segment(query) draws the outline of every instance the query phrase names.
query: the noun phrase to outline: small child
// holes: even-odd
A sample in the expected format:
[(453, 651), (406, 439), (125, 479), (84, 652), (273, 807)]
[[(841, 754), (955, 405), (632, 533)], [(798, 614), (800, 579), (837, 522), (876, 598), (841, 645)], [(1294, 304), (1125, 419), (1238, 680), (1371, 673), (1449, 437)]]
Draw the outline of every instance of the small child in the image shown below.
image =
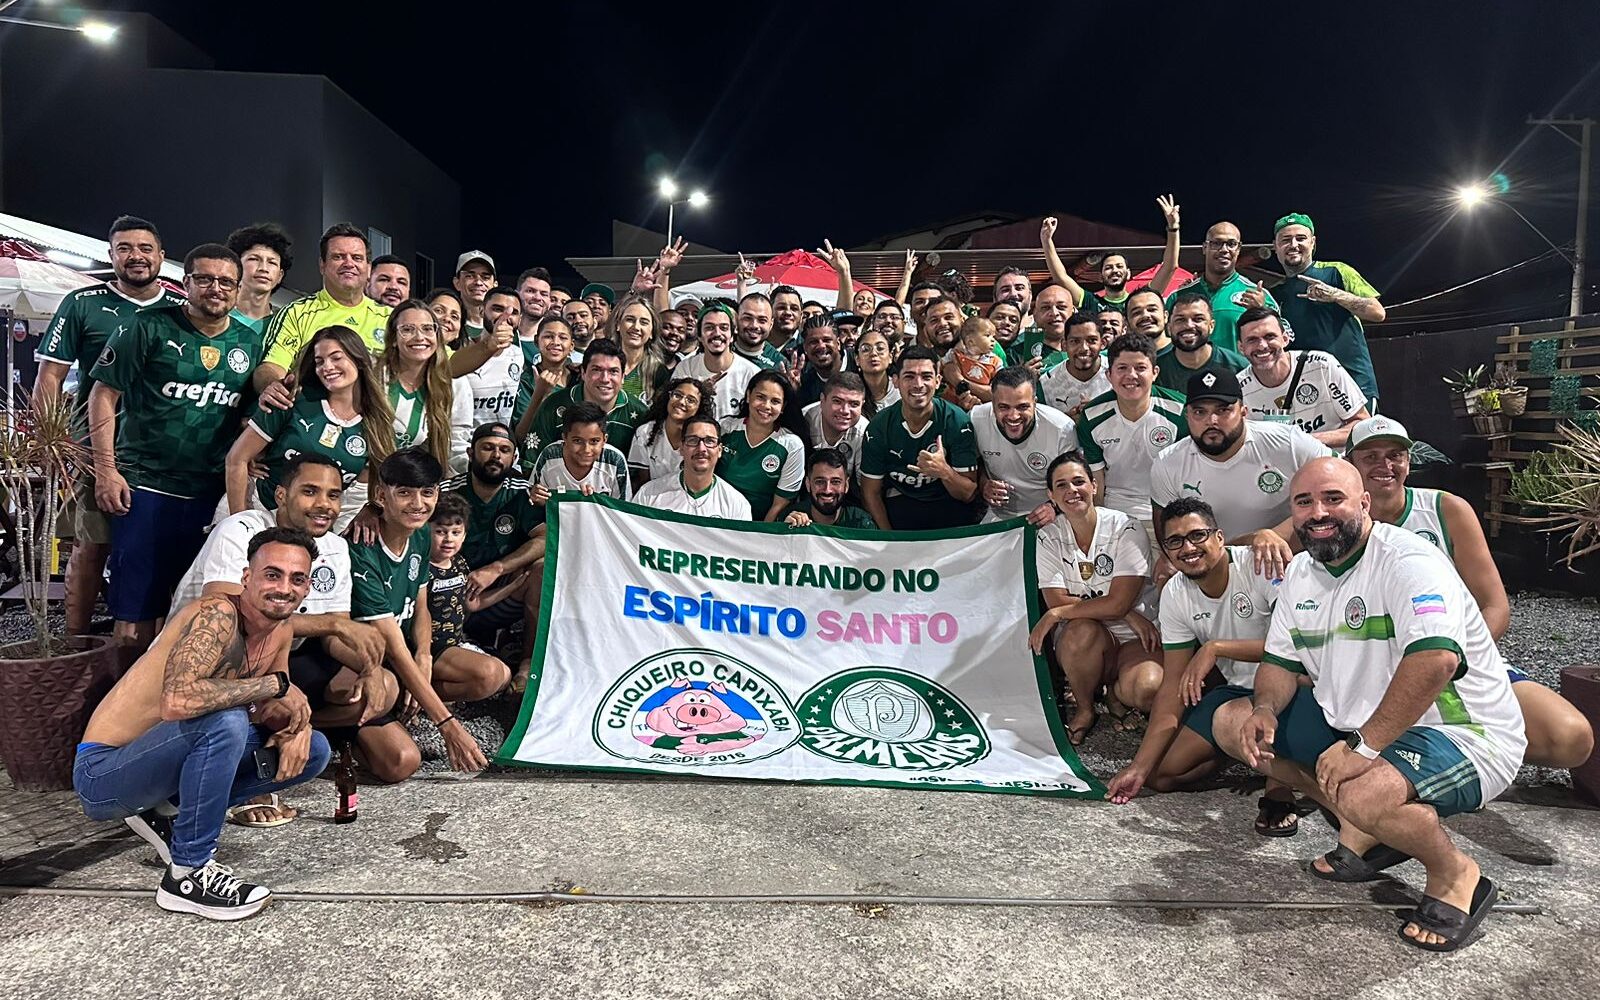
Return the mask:
[(993, 352), (998, 332), (993, 323), (984, 317), (973, 316), (965, 320), (960, 330), (957, 344), (946, 357), (943, 365), (944, 393), (946, 399), (969, 411), (981, 403), (991, 401), (992, 395), (989, 385), (994, 375), (1001, 367), (1000, 358)]
[(563, 417), (562, 439), (545, 447), (537, 458), (530, 479), (529, 497), (534, 504), (544, 505), (553, 494), (569, 491), (610, 496), (619, 500), (630, 500), (630, 483), (625, 456), (617, 448), (606, 443), (607, 414), (596, 403), (582, 402), (567, 407)]
[(431, 519), (432, 537), (430, 560), (431, 581), (427, 598), (432, 624), (433, 685), (443, 701), (474, 700), (492, 695), (508, 684), (511, 676), (507, 665), (466, 640), (465, 624), (468, 614), (492, 605), (515, 593), (526, 579), (526, 570), (500, 586), (473, 595), (469, 566), (460, 554), (465, 540), (470, 511), (466, 500), (457, 493), (441, 494)]

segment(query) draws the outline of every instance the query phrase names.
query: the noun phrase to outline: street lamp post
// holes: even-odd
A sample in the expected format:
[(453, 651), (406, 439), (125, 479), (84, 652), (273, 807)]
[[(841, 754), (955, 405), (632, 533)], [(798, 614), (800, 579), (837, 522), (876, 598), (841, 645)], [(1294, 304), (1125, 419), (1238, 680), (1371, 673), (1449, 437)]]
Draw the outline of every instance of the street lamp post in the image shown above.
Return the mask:
[(695, 189), (684, 198), (678, 199), (679, 188), (672, 178), (662, 178), (657, 188), (662, 198), (667, 201), (668, 215), (666, 234), (666, 243), (670, 246), (673, 242), (674, 216), (675, 208), (679, 205), (687, 205), (693, 208), (703, 208), (709, 201), (709, 197), (703, 190)]

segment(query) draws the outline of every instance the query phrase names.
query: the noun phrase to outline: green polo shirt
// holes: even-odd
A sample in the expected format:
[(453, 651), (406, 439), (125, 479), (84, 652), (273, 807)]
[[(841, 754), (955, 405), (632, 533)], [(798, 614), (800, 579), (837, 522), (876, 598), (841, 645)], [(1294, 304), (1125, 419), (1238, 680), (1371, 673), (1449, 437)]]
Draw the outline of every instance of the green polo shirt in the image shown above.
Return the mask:
[[(1169, 316), (1177, 296), (1188, 291), (1198, 291), (1209, 296), (1214, 321), (1213, 344), (1236, 352), (1238, 347), (1237, 320), (1248, 307), (1240, 301), (1245, 292), (1260, 286), (1235, 271), (1220, 286), (1212, 287), (1202, 274), (1170, 293), (1164, 302)], [(1282, 309), (1270, 292), (1265, 292), (1265, 305), (1282, 314)]]

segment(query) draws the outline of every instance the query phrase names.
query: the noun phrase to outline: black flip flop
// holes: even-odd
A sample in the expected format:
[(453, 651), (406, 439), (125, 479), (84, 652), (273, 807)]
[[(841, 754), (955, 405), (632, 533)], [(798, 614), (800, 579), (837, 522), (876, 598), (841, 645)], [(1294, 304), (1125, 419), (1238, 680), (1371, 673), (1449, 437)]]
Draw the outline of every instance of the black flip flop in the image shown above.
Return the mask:
[[(1426, 895), (1414, 912), (1401, 924), (1398, 933), (1402, 940), (1419, 949), (1437, 952), (1450, 952), (1463, 948), (1498, 898), (1498, 889), (1489, 878), (1481, 876), (1473, 893), (1470, 913)], [(1439, 944), (1423, 943), (1404, 933), (1405, 925), (1414, 923), (1423, 930), (1444, 937), (1444, 942)]]
[[(1295, 802), (1263, 796), (1257, 800), (1259, 812), (1254, 825), (1255, 833), (1265, 837), (1279, 838), (1295, 836), (1298, 831), (1298, 815)], [(1293, 818), (1295, 822), (1287, 826), (1278, 826), (1279, 822), (1286, 817)]]
[(1323, 857), (1333, 871), (1324, 873), (1313, 863), (1309, 865), (1310, 873), (1322, 880), (1343, 883), (1357, 883), (1373, 881), (1381, 877), (1383, 871), (1409, 860), (1411, 856), (1386, 845), (1380, 844), (1361, 855), (1357, 855), (1341, 843)]

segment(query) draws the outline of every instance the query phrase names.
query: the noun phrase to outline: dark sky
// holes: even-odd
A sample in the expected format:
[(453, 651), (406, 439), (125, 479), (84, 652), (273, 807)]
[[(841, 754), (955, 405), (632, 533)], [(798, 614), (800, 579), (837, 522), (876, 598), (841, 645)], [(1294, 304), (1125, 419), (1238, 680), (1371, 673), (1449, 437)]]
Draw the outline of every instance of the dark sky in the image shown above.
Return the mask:
[[(1223, 216), (1241, 223), (1248, 240), (1269, 240), (1274, 217), (1298, 209), (1317, 219), (1321, 256), (1353, 262), (1396, 303), (1537, 255), (1546, 245), (1501, 205), (1450, 221), (1444, 196), (1455, 184), (1503, 168), (1516, 206), (1559, 244), (1572, 240), (1578, 151), (1548, 129), (1529, 137), (1528, 114), (1600, 115), (1600, 2), (1365, 3), (1274, 5), (895, 4), (347, 3), (209, 4), (131, 1), (106, 5), (151, 12), (212, 53), (220, 69), (324, 73), (463, 183), (465, 240), (506, 261), (506, 269), (610, 252), (610, 219), (664, 227), (653, 180), (665, 170), (714, 193), (713, 209), (680, 221), (698, 243), (757, 252), (818, 244), (823, 237), (848, 245), (983, 209), (1024, 214), (1060, 212), (1156, 231), (1155, 194), (1174, 190), (1184, 209), (1186, 243)], [(1564, 310), (1563, 264), (1552, 260), (1491, 285), (1498, 300), (1514, 295)]]

